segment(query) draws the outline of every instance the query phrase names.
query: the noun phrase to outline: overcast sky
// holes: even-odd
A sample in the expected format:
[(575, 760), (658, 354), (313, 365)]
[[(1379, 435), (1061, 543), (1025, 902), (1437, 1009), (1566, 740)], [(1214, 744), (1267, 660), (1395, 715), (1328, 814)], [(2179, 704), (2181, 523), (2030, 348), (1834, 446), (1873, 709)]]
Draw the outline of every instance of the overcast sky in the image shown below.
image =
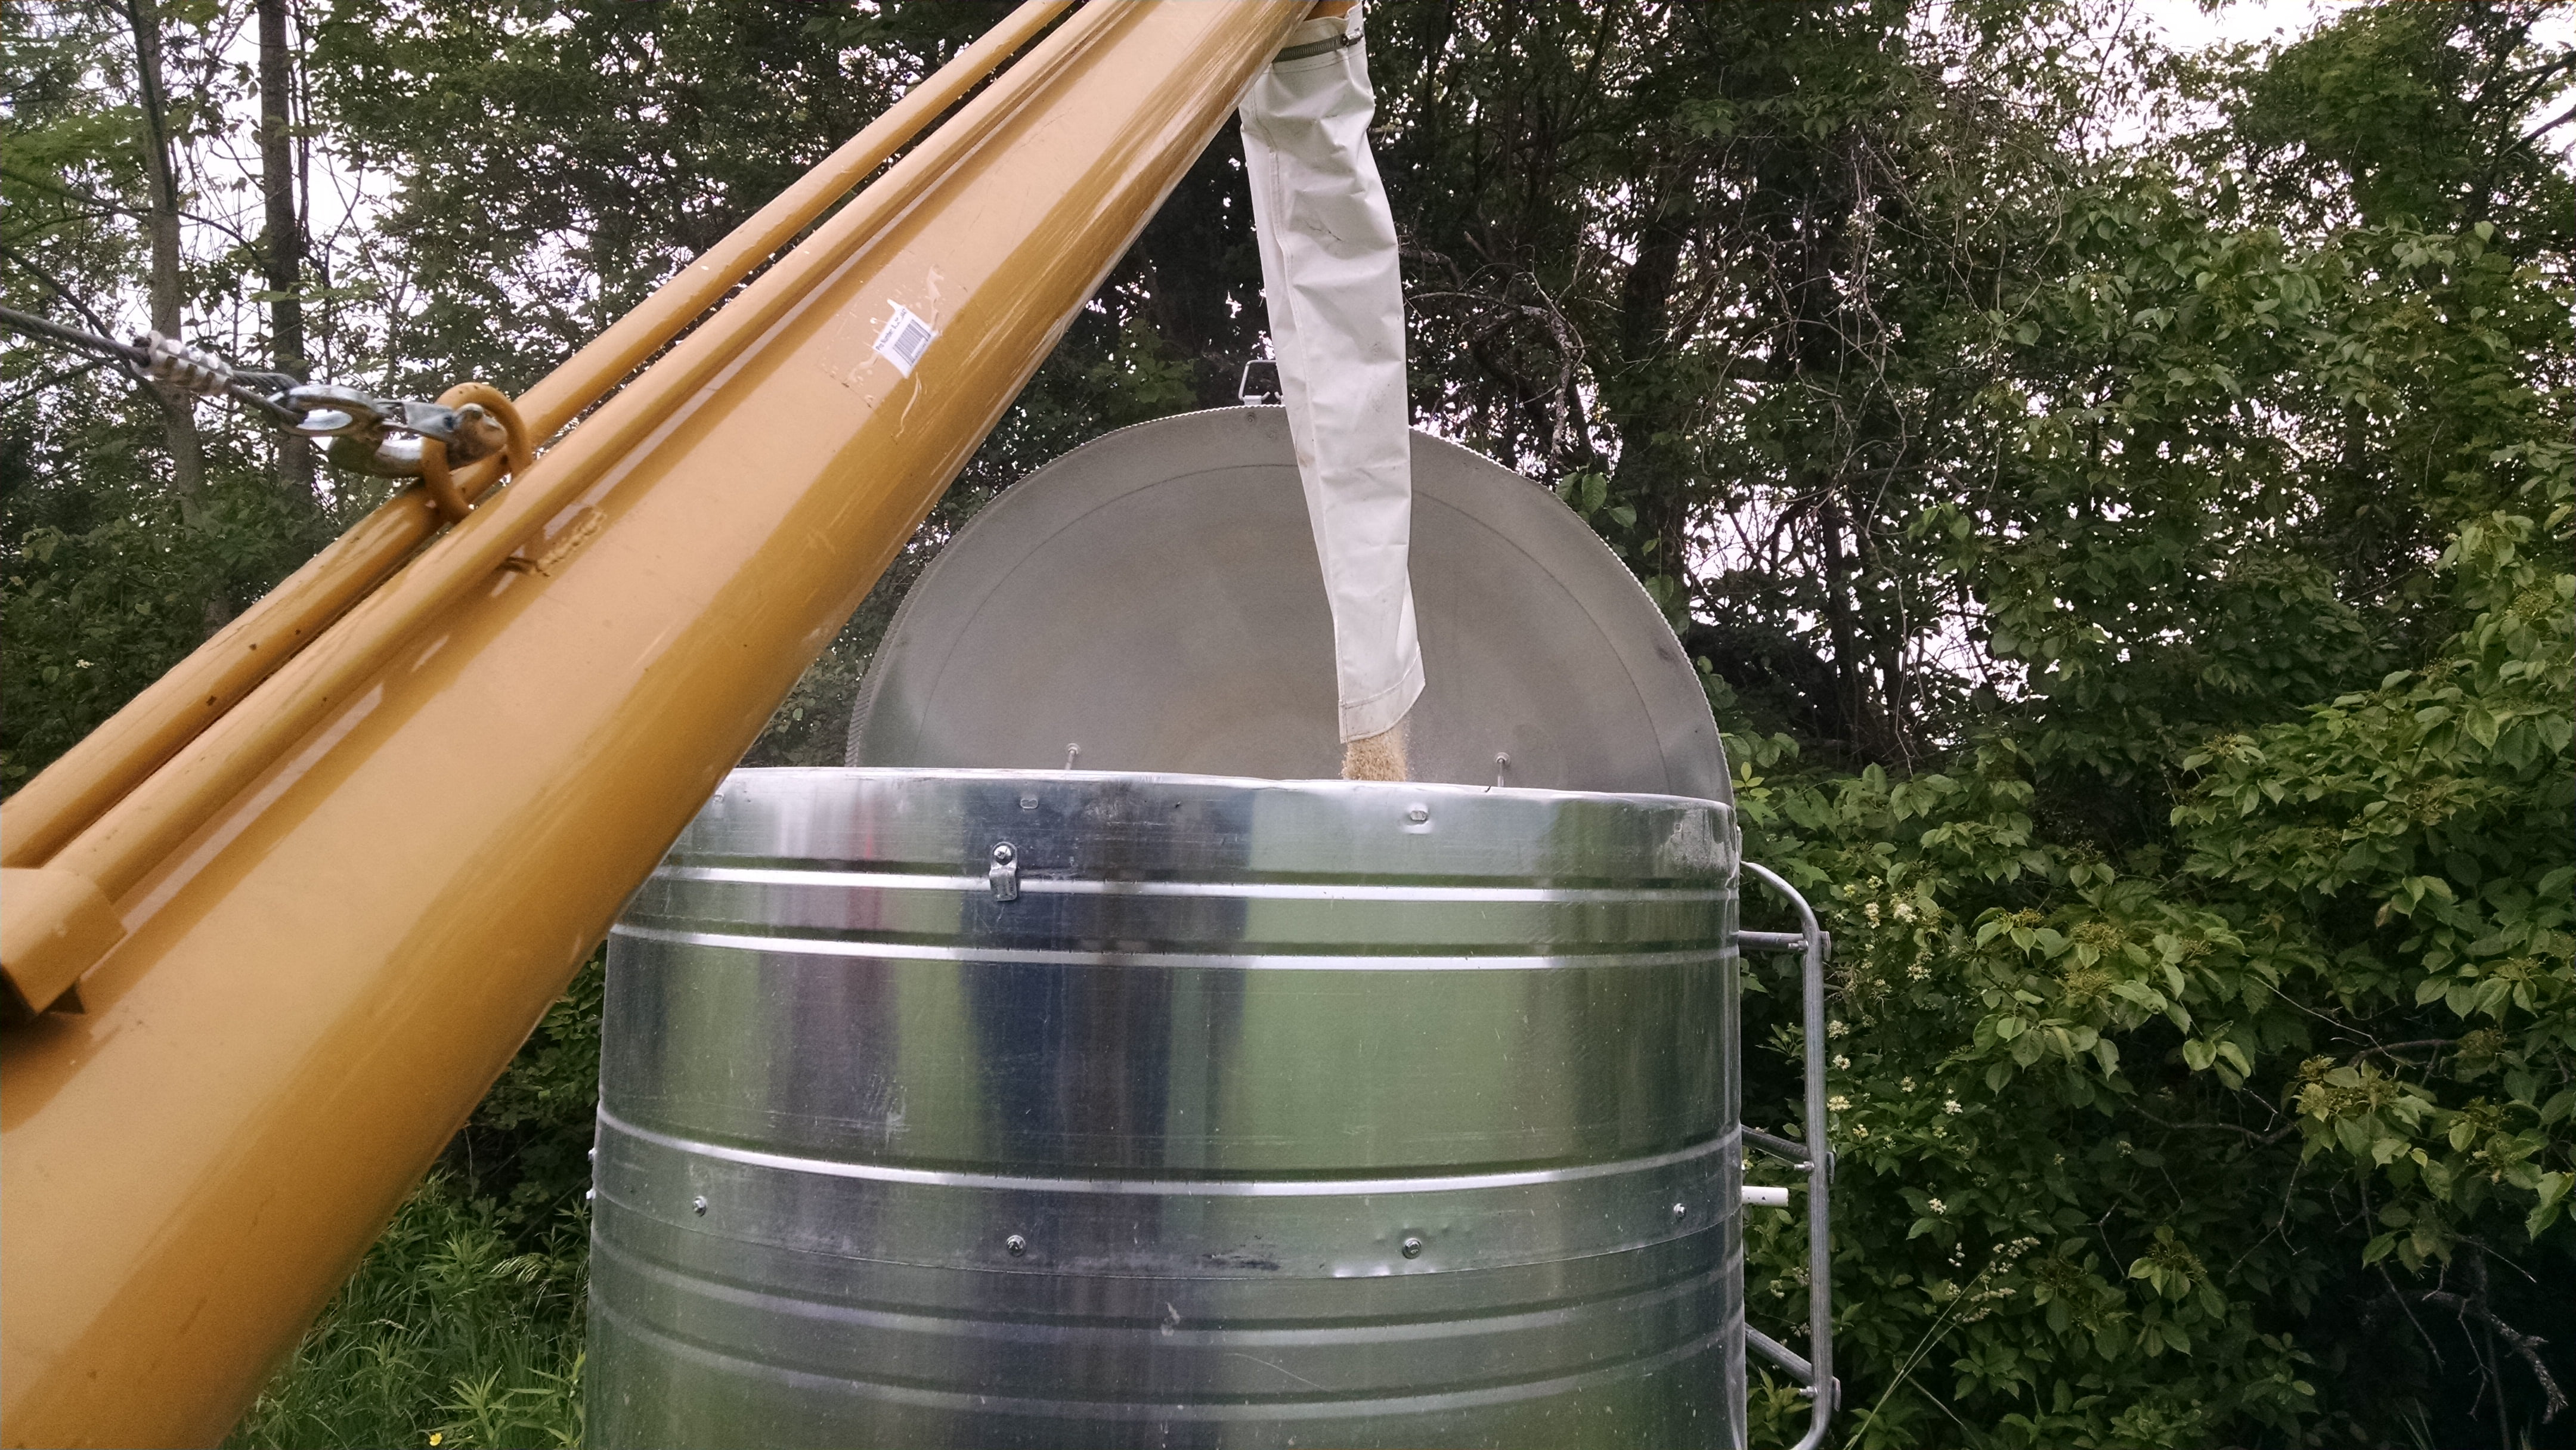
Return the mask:
[[(2179, 49), (2197, 49), (2213, 45), (2284, 40), (2303, 34), (2334, 14), (2361, 4), (2387, 2), (2381, 0), (2229, 0), (2212, 13), (2196, 0), (2133, 0), (2136, 13), (2159, 29), (2168, 43)], [(2534, 39), (2549, 44), (2564, 44), (2576, 37), (2576, 5), (2560, 3), (2548, 10), (2533, 28)]]

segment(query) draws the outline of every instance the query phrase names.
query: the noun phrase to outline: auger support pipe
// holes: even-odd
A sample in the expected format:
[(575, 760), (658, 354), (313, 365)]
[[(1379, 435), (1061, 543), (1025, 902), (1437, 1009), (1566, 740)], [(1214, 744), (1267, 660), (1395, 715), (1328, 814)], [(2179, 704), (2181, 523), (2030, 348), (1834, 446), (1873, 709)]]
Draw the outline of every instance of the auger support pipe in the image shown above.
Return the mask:
[[(379, 584), (444, 524), (435, 505), (414, 487), (389, 500), (244, 612), (22, 788), (0, 811), (0, 866), (39, 867)], [(526, 393), (518, 403), (534, 440), (549, 439), (618, 384), (829, 208), (1038, 36), (1068, 8), (1071, 0), (1029, 0)], [(472, 499), (497, 481), (498, 466), (487, 463), (458, 469), (459, 490)]]
[[(976, 104), (955, 117), (892, 170), (565, 438), (524, 478), (462, 521), (262, 685), (245, 705), (213, 723), (150, 779), (109, 808), (47, 863), (94, 881), (109, 897), (122, 900), (234, 797), (286, 756), (296, 740), (349, 701), (417, 634), (454, 610), (516, 556), (533, 573), (599, 524), (591, 496), (666, 430), (669, 419), (741, 362), (744, 350), (802, 307), (820, 282), (872, 246), (882, 231), (923, 206), (961, 157), (972, 153), (1011, 112)], [(1041, 45), (1004, 79), (1010, 96), (1021, 96), (1084, 53), (1082, 45)], [(1100, 22), (1079, 21), (1071, 29), (1089, 37)]]
[(525, 394), (519, 401), (536, 438), (548, 438), (624, 379), (680, 331), (723, 300), (727, 291), (790, 243), (825, 210), (859, 184), (1070, 8), (1071, 0), (1030, 0), (876, 119)]
[[(343, 1279), (643, 877), (876, 578), (1221, 122), (1304, 6), (1303, 2), (1086, 6), (840, 213), (249, 698), (209, 737), (274, 706), (320, 707), (119, 897), (129, 933), (82, 982), (86, 1015), (52, 1014), (0, 1037), (0, 1441), (13, 1445), (159, 1445), (215, 1442)], [(937, 329), (908, 375), (875, 347), (898, 305)], [(358, 624), (383, 637), (356, 670), (332, 641)]]
[(439, 525), (436, 507), (417, 489), (404, 492), (377, 508), (39, 773), (0, 808), (0, 863), (10, 867), (40, 867), (72, 836), (235, 704), (280, 663), (315, 638), (352, 603), (400, 565)]
[[(121, 794), (97, 793), (103, 805), (43, 864), (88, 882), (111, 899), (122, 898), (249, 781), (275, 764), (299, 737), (389, 657), (390, 652), (533, 539), (538, 548), (517, 565), (543, 571), (546, 559), (570, 546), (563, 533), (588, 527), (571, 504), (645, 435), (668, 409), (700, 388), (823, 274), (855, 253), (910, 205), (941, 167), (900, 168), (859, 198), (814, 239), (779, 263), (776, 273), (704, 323), (669, 357), (554, 449), (541, 467), (437, 541), (387, 586), (357, 604), (308, 652), (264, 670), (256, 702), (205, 722), (154, 773)], [(38, 1008), (57, 984), (75, 983), (116, 936), (70, 930), (72, 922), (14, 912), (0, 921), (0, 959), (13, 990)], [(928, 152), (951, 157), (972, 146), (1000, 113), (971, 108), (923, 146)], [(732, 251), (732, 261), (750, 265), (764, 242), (779, 240), (794, 210), (820, 206), (829, 194), (815, 186)], [(1023, 10), (1013, 31), (952, 79), (960, 91), (1003, 54), (1001, 45), (1033, 32), (1049, 15)], [(488, 485), (493, 474), (471, 464), (456, 480), (470, 495)], [(863, 176), (862, 155), (844, 148), (843, 175)], [(17, 893), (54, 902), (77, 901), (78, 892)], [(888, 149), (910, 133), (890, 126), (879, 139)], [(696, 284), (711, 298), (725, 288), (702, 277)], [(673, 311), (664, 319), (676, 327), (688, 315)], [(560, 392), (547, 408), (568, 408)], [(906, 124), (930, 118), (923, 109)]]

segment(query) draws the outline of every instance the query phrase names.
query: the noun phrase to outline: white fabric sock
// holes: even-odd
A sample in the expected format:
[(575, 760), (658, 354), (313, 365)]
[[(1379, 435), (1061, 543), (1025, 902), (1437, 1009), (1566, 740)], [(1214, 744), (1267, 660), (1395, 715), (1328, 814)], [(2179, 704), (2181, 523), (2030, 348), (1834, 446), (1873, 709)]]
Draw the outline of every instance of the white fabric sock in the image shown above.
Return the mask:
[(1290, 427), (1334, 624), (1341, 739), (1346, 743), (1384, 734), (1404, 718), (1424, 686), (1409, 574), (1411, 499), (1404, 329), (1397, 243), (1390, 208), (1366, 138), (1375, 103), (1356, 8), (1344, 17), (1306, 22), (1290, 34), (1288, 50), (1347, 38), (1328, 51), (1273, 63), (1255, 77), (1240, 110), (1271, 330)]

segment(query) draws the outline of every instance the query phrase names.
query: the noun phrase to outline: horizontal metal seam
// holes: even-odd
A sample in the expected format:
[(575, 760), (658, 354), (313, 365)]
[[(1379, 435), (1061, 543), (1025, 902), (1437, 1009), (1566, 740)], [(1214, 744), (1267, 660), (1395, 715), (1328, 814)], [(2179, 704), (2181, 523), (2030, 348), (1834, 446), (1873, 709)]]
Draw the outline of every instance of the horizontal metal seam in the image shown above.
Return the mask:
[[(1544, 1308), (1515, 1307), (1496, 1312), (1461, 1311), (1453, 1307), (1422, 1317), (1379, 1316), (1307, 1321), (1299, 1326), (1264, 1320), (1258, 1327), (1154, 1330), (1157, 1343), (1214, 1346), (1228, 1341), (1282, 1348), (1328, 1339), (1376, 1342), (1444, 1337), (1474, 1338), (1508, 1331), (1540, 1329), (1586, 1310), (1624, 1311), (1724, 1284), (1735, 1266), (1723, 1262), (1637, 1288), (1573, 1295), (1547, 1301)], [(979, 1339), (1046, 1338), (1069, 1334), (1115, 1339), (1131, 1336), (1144, 1321), (1129, 1319), (1012, 1318), (826, 1301), (768, 1289), (737, 1278), (685, 1272), (601, 1235), (594, 1243), (629, 1272), (652, 1276), (666, 1286), (681, 1289), (713, 1285), (724, 1300), (748, 1309), (754, 1300), (786, 1306), (798, 1319), (833, 1321), (891, 1333), (940, 1334), (942, 1325), (975, 1330)], [(764, 1244), (783, 1253), (812, 1252)], [(1498, 1270), (1538, 1266), (1526, 1263), (1502, 1266)], [(635, 1209), (638, 1217), (672, 1226)], [(1299, 1280), (1303, 1285), (1337, 1281)]]
[(1112, 952), (1079, 951), (998, 945), (955, 947), (865, 939), (680, 930), (621, 922), (611, 927), (611, 936), (744, 951), (934, 961), (1077, 966), (1195, 968), (1250, 971), (1275, 970), (1367, 972), (1549, 970), (1585, 967), (1633, 969), (1714, 964), (1734, 954), (1732, 946), (1640, 952), (1610, 950), (1586, 955), (1349, 954)]
[(1690, 1162), (1721, 1152), (1740, 1141), (1735, 1128), (1699, 1144), (1661, 1154), (1564, 1168), (1504, 1171), (1496, 1173), (1325, 1179), (1101, 1179), (1051, 1178), (894, 1167), (778, 1153), (693, 1140), (636, 1125), (616, 1116), (603, 1102), (597, 1113), (602, 1127), (676, 1151), (744, 1165), (832, 1177), (936, 1187), (970, 1188), (1009, 1192), (1231, 1197), (1331, 1197), (1442, 1192), (1541, 1185), (1646, 1172)]
[(1722, 1345), (1734, 1328), (1732, 1316), (1713, 1330), (1676, 1346), (1554, 1379), (1504, 1383), (1477, 1389), (1419, 1396), (1387, 1396), (1358, 1393), (1301, 1400), (1284, 1397), (1227, 1401), (1128, 1403), (1104, 1400), (1044, 1400), (987, 1392), (938, 1391), (872, 1381), (859, 1381), (764, 1365), (662, 1332), (594, 1301), (591, 1312), (627, 1334), (673, 1348), (807, 1388), (845, 1393), (856, 1390), (878, 1399), (987, 1416), (997, 1413), (1035, 1417), (1129, 1420), (1150, 1419), (1191, 1421), (1313, 1419), (1344, 1417), (1362, 1409), (1374, 1417), (1436, 1413), (1545, 1398), (1626, 1379), (1677, 1364)]
[[(1128, 881), (1048, 877), (1024, 872), (1019, 879), (1023, 894), (1088, 895), (1262, 900), (1578, 904), (1669, 904), (1722, 903), (1736, 898), (1733, 889), (1681, 888), (1659, 889), (1433, 886), (1264, 882)], [(989, 889), (986, 876), (943, 876), (895, 872), (859, 872), (740, 867), (666, 866), (655, 873), (655, 879), (733, 884), (983, 894)]]

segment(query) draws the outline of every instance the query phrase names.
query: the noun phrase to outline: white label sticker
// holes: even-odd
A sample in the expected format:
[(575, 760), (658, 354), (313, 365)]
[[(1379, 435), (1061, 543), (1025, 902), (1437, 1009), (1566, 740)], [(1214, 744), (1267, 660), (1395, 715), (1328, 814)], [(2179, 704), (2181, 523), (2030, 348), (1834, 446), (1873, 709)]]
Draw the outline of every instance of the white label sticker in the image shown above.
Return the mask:
[(926, 321), (899, 303), (889, 302), (893, 312), (874, 342), (874, 351), (888, 360), (906, 377), (911, 374), (935, 336), (933, 329)]

